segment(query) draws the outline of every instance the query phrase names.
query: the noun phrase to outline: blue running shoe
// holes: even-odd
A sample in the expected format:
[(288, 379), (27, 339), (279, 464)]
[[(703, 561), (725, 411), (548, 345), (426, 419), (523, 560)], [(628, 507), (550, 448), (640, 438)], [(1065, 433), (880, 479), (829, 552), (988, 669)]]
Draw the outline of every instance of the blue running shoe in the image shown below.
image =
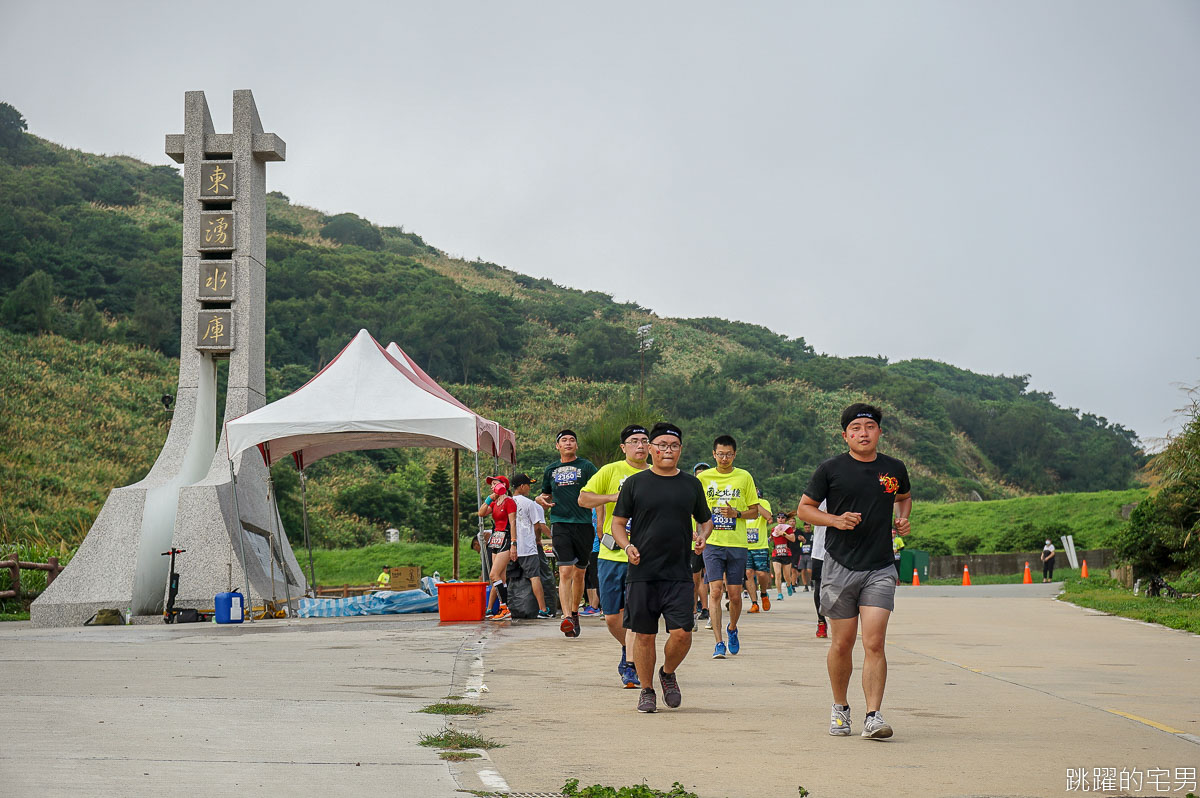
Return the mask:
[(730, 653), (735, 655), (739, 653), (740, 645), (738, 635), (738, 630), (727, 628), (728, 644), (728, 649)]
[(626, 662), (619, 664), (618, 669), (624, 688), (627, 689), (640, 688), (640, 681), (635, 666), (631, 663)]
[(726, 655), (726, 645), (722, 642), (716, 643), (712, 657), (714, 659), (723, 659)]

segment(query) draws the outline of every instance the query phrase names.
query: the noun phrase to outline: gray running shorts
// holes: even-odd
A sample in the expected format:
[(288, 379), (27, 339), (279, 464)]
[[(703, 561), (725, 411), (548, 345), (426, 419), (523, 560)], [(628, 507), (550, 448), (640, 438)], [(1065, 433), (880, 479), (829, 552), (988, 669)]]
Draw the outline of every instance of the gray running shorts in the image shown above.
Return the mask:
[(820, 604), (822, 614), (833, 619), (847, 619), (857, 617), (861, 606), (880, 607), (893, 612), (896, 584), (896, 571), (893, 565), (870, 571), (854, 571), (846, 568), (828, 556), (823, 562), (821, 575)]

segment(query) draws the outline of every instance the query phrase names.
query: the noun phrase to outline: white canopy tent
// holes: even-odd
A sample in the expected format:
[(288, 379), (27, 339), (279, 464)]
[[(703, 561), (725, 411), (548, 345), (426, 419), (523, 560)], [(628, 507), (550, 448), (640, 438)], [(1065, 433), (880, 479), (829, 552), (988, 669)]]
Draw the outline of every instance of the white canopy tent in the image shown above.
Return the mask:
[(478, 486), (478, 451), (515, 463), (515, 437), (512, 432), (466, 408), (427, 375), (394, 343), (385, 349), (364, 328), (323, 370), (290, 395), (226, 423), (226, 441), (231, 473), (240, 454), (257, 447), (268, 466), (291, 454), (300, 472), (306, 545), (309, 551), (310, 584), (315, 584), (308, 531), (304, 468), (325, 456), (344, 451), (383, 448), (414, 447), (452, 448), (454, 452), (454, 569), (457, 578), (458, 558), (458, 450), (476, 451), (476, 482)]

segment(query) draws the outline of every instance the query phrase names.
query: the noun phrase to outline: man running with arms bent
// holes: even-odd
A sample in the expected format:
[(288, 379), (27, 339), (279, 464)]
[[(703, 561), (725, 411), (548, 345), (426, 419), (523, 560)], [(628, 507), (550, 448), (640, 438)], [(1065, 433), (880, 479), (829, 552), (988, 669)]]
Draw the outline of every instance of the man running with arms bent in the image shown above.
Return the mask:
[(541, 495), (537, 499), (538, 503), (550, 510), (553, 549), (558, 563), (560, 579), (559, 594), (563, 620), (559, 628), (568, 637), (579, 637), (578, 607), (582, 597), (595, 534), (591, 512), (578, 504), (579, 491), (598, 470), (589, 460), (577, 456), (578, 445), (575, 433), (569, 429), (563, 429), (556, 436), (556, 447), (560, 455), (560, 461), (549, 465), (544, 470)]
[(627, 660), (627, 647), (632, 648), (633, 634), (623, 626), (628, 561), (625, 552), (618, 548), (608, 528), (619, 492), (626, 479), (648, 468), (647, 463), (649, 440), (647, 430), (639, 424), (631, 424), (622, 431), (620, 446), (626, 459), (603, 465), (580, 491), (579, 502), (581, 507), (596, 508), (598, 522), (599, 548), (598, 577), (601, 607), (609, 631), (621, 646), (621, 658), (617, 668), (625, 688), (640, 687), (640, 682), (634, 665)]
[[(676, 468), (681, 451), (681, 431), (673, 425), (659, 422), (648, 434), (653, 452), (651, 468), (628, 477), (621, 488), (609, 530), (629, 560), (625, 626), (634, 633), (634, 659), (642, 687), (637, 706), (639, 712), (654, 713), (658, 706), (653, 684), (659, 619), (663, 618), (669, 637), (664, 649), (664, 662), (658, 673), (667, 707), (680, 707), (681, 693), (675, 671), (691, 647), (693, 615), (690, 557), (692, 540), (701, 552), (711, 528), (710, 511), (698, 479)], [(691, 520), (698, 524), (693, 534)]]
[[(862, 682), (867, 708), (862, 737), (881, 739), (892, 736), (893, 728), (884, 721), (880, 712), (886, 682), (887, 668), (884, 646), (888, 621), (894, 608), (896, 582), (890, 530), (907, 535), (912, 504), (909, 476), (904, 462), (876, 452), (881, 431), (882, 412), (875, 406), (858, 403), (847, 407), (840, 419), (849, 452), (822, 462), (815, 471), (797, 509), (797, 518), (813, 524), (827, 526), (820, 598), (820, 609), (829, 619), (832, 638), (827, 664), (834, 702), (831, 715), (830, 735), (845, 736), (852, 734), (847, 691), (853, 667), (852, 654), (861, 616), (864, 657)], [(823, 499), (827, 503), (828, 513), (818, 509)]]

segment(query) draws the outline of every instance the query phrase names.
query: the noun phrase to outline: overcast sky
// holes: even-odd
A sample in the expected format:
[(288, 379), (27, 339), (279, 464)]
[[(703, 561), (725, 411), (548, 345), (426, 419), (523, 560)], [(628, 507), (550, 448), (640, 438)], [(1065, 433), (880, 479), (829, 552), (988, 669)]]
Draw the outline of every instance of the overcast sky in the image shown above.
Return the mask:
[(268, 166), (268, 187), (329, 213), (352, 211), (380, 224), (401, 225), (451, 254), (487, 260), (571, 287), (603, 290), (667, 316), (711, 315), (760, 323), (831, 354), (934, 358), (983, 373), (1030, 374), (1032, 387), (1136, 430), (1148, 442), (1177, 426), (1182, 384), (1200, 384), (1200, 263), (1200, 4), (1193, 2), (760, 2), (552, 3), (452, 2), (195, 4), (0, 0), (0, 97), (24, 113), (31, 132), (70, 147), (164, 163), (163, 135), (183, 132), (183, 91), (205, 90), (218, 131), (229, 131), (232, 89), (252, 88), (266, 129), (286, 140), (288, 161)]

